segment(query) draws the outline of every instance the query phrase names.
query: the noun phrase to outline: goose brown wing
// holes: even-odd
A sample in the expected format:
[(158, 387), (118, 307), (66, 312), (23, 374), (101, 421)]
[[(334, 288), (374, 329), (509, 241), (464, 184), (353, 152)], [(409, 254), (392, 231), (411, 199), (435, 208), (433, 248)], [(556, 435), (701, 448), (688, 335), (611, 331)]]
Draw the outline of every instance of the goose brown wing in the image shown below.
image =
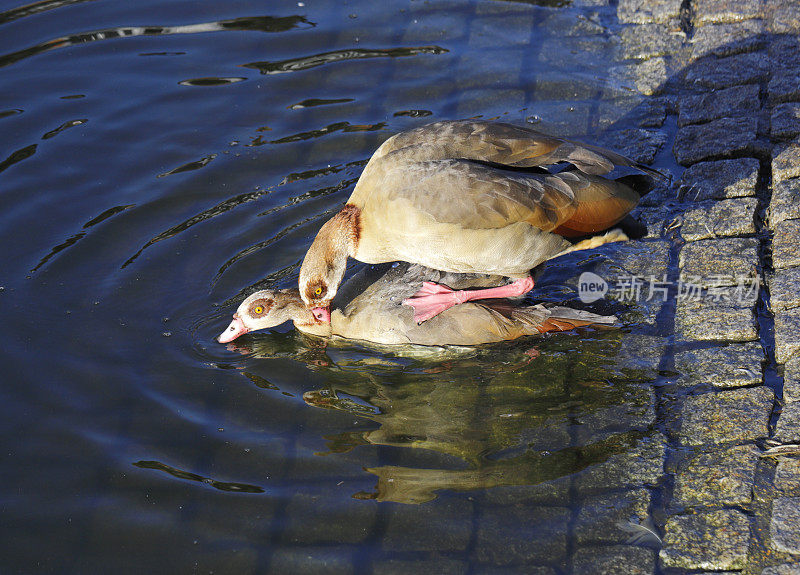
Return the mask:
[(513, 167), (542, 167), (567, 161), (586, 174), (604, 174), (613, 170), (616, 165), (634, 167), (660, 179), (665, 177), (660, 173), (609, 150), (548, 135), (530, 128), (503, 123), (474, 120), (461, 121), (445, 121), (426, 125), (395, 135), (384, 143), (372, 159), (376, 160), (389, 155), (401, 155), (408, 159), (425, 160), (450, 159), (467, 159), (493, 163)]
[(456, 224), (467, 229), (481, 229), (500, 228), (519, 222), (526, 222), (544, 231), (552, 230), (570, 219), (576, 211), (577, 203), (570, 183), (579, 182), (580, 176), (569, 174), (567, 183), (563, 175), (515, 173), (464, 160), (436, 160), (398, 164), (384, 174), (382, 181), (374, 184), (383, 192), (371, 196), (372, 202), (386, 202), (383, 206), (374, 205), (369, 208), (379, 210), (414, 209), (440, 223)]

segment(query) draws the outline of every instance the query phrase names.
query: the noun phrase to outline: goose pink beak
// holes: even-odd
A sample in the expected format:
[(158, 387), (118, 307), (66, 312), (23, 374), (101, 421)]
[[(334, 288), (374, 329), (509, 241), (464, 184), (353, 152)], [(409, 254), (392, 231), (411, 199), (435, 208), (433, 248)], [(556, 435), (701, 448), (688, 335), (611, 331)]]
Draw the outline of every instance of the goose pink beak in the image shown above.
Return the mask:
[(250, 331), (244, 324), (242, 320), (238, 315), (234, 315), (233, 319), (227, 329), (221, 333), (217, 340), (220, 343), (227, 343)]
[(319, 321), (327, 323), (330, 323), (331, 319), (331, 315), (329, 309), (330, 308), (316, 307), (311, 310), (313, 315)]

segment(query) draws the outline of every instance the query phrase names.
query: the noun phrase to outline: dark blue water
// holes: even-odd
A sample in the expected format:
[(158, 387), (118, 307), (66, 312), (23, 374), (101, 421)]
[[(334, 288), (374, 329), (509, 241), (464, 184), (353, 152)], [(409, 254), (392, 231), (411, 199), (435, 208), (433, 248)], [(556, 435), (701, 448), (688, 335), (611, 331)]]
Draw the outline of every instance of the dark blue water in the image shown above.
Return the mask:
[[(606, 126), (626, 127), (626, 113), (639, 103), (627, 88), (608, 80), (616, 55), (614, 7), (560, 3), (418, 1), (366, 2), (62, 1), (0, 2), (0, 373), (0, 570), (9, 573), (307, 573), (484, 572), (569, 572), (576, 553), (599, 540), (580, 536), (581, 529), (607, 530), (614, 521), (583, 512), (595, 494), (618, 493), (621, 509), (638, 479), (625, 480), (627, 454), (657, 448), (651, 383), (657, 375), (651, 351), (661, 343), (640, 331), (583, 332), (418, 359), (349, 344), (325, 347), (284, 327), (229, 348), (213, 342), (242, 296), (256, 285), (292, 286), (305, 251), (320, 225), (344, 202), (369, 155), (387, 136), (430, 120), (479, 117), (534, 124), (554, 133), (591, 139)], [(548, 292), (570, 300), (555, 275)]]

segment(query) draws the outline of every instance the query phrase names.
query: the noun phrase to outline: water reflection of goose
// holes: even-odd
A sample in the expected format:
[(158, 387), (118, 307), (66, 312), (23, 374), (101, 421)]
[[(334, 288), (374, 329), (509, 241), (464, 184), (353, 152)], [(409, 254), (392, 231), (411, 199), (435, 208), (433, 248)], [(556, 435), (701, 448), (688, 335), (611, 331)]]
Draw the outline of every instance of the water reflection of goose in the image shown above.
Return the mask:
[(545, 332), (571, 330), (577, 327), (595, 325), (612, 325), (617, 319), (613, 316), (603, 316), (559, 306), (525, 305), (507, 300), (484, 300), (483, 304), (469, 303), (451, 308), (425, 323), (416, 324), (413, 310), (402, 302), (417, 291), (424, 282), (436, 282), (458, 289), (465, 287), (490, 287), (504, 282), (503, 277), (445, 273), (405, 262), (365, 268), (343, 285), (335, 301), (330, 323), (318, 321), (304, 305), (296, 289), (274, 291), (264, 290), (254, 293), (243, 301), (229, 326), (219, 337), (220, 343), (227, 343), (248, 332), (275, 326), (291, 320), (298, 330), (314, 335), (335, 336), (384, 344), (453, 345), (467, 346), (502, 341)]

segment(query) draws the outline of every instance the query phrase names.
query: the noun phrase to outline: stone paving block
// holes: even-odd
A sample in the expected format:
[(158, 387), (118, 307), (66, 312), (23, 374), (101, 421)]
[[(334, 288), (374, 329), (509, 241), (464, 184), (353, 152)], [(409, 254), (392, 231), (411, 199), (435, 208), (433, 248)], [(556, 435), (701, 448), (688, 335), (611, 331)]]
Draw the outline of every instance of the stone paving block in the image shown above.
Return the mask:
[(800, 497), (778, 497), (773, 501), (772, 516), (770, 523), (771, 546), (775, 550), (796, 555), (800, 554)]
[(693, 14), (693, 21), (696, 26), (702, 26), (706, 24), (733, 22), (738, 22), (749, 19), (758, 18), (762, 16), (762, 0), (694, 0), (692, 4)]
[(644, 488), (630, 491), (614, 492), (586, 498), (583, 502), (572, 527), (574, 540), (580, 546), (597, 543), (608, 543), (625, 544), (632, 534), (618, 527), (618, 523), (633, 522), (639, 524), (649, 521), (650, 492)]
[(785, 363), (800, 350), (800, 309), (795, 308), (776, 313), (774, 322), (775, 356), (777, 363)]
[(656, 57), (644, 61), (610, 67), (609, 72), (611, 81), (632, 87), (645, 96), (651, 96), (661, 92), (667, 80), (668, 74), (666, 62), (663, 57)]
[(667, 134), (659, 130), (651, 130), (639, 128), (629, 128), (631, 129), (616, 130), (604, 133), (601, 138), (602, 144), (635, 161), (646, 164), (651, 164), (660, 149), (667, 140)]
[(779, 269), (768, 278), (768, 282), (770, 298), (770, 306), (774, 314), (791, 308), (800, 307), (800, 267), (792, 267), (794, 268)]
[(783, 399), (787, 402), (791, 402), (800, 401), (800, 356), (788, 359), (785, 364), (783, 376), (784, 380), (783, 391)]
[(706, 203), (695, 209), (686, 212), (683, 219), (683, 223), (680, 230), (681, 235), (685, 240), (690, 241), (719, 237), (755, 234), (756, 230), (754, 218), (758, 202), (756, 198), (748, 197)]
[(797, 4), (789, 3), (783, 3), (775, 8), (771, 14), (769, 30), (776, 34), (786, 34), (797, 33), (800, 29), (800, 13)]
[(696, 59), (706, 55), (726, 56), (754, 51), (763, 47), (768, 40), (765, 33), (766, 27), (762, 20), (747, 20), (742, 22), (714, 24), (705, 25), (695, 30), (692, 40), (692, 57)]
[(780, 269), (800, 265), (800, 235), (800, 220), (786, 220), (775, 225), (772, 246), (772, 250), (773, 268)]
[(491, 506), (483, 509), (478, 526), (474, 552), (479, 562), (499, 565), (555, 563), (565, 559), (567, 550), (567, 539), (568, 525), (571, 514), (569, 509), (557, 507), (537, 507), (521, 506), (499, 507)]
[(629, 24), (645, 24), (658, 23), (667, 24), (676, 22), (680, 18), (681, 0), (619, 0), (617, 7), (617, 15), (619, 22)]
[(689, 350), (675, 353), (674, 360), (675, 370), (680, 374), (678, 382), (683, 385), (697, 385), (708, 384), (718, 388), (735, 388), (763, 383), (762, 364), (766, 360), (760, 342), (755, 341), (742, 344), (736, 343), (721, 347), (714, 347)]
[(778, 461), (773, 481), (774, 488), (783, 495), (792, 496), (800, 496), (800, 460), (787, 457), (780, 457)]
[(680, 435), (681, 441), (687, 445), (698, 445), (718, 443), (753, 441), (768, 436), (768, 424), (774, 401), (774, 395), (771, 389), (764, 387), (759, 387), (708, 393), (686, 398), (682, 410), (682, 423)]
[(791, 138), (800, 134), (800, 103), (792, 102), (776, 105), (772, 112), (771, 119), (771, 136), (776, 139)]
[(794, 67), (780, 70), (780, 73), (775, 73), (770, 77), (767, 88), (769, 102), (772, 104), (800, 99), (800, 64)]
[(663, 475), (663, 467), (666, 450), (666, 440), (663, 435), (657, 433), (652, 436), (641, 438), (633, 448), (625, 444), (620, 453), (612, 455), (604, 462), (585, 469), (575, 476), (575, 486), (580, 494), (588, 495), (600, 493), (608, 490), (655, 485)]
[(698, 507), (745, 505), (752, 501), (756, 467), (760, 451), (752, 445), (742, 445), (724, 450), (698, 454), (682, 462), (675, 476), (675, 484), (672, 503), (675, 507)]
[(723, 89), (700, 94), (693, 94), (682, 97), (679, 102), (678, 126), (682, 126), (700, 123), (728, 116), (733, 116), (739, 114), (755, 114), (760, 110), (759, 93), (759, 86), (750, 84)]
[(729, 569), (743, 569), (747, 563), (747, 553), (750, 534), (749, 520), (745, 514), (737, 510), (722, 510), (713, 512), (670, 518), (665, 527), (664, 545), (659, 554), (663, 568), (724, 570)]
[(686, 84), (713, 88), (723, 88), (738, 85), (756, 83), (767, 79), (770, 72), (770, 63), (767, 55), (762, 52), (752, 52), (722, 58), (712, 57), (706, 57), (688, 66), (685, 77)]
[(800, 564), (786, 564), (782, 565), (769, 567), (765, 569), (761, 572), (761, 575), (800, 575)]
[(757, 141), (757, 132), (758, 122), (756, 117), (737, 117), (714, 120), (705, 124), (685, 126), (679, 129), (674, 141), (673, 152), (678, 162), (683, 165), (690, 165), (705, 160), (724, 157), (739, 153), (755, 154), (763, 150), (763, 144)]
[(722, 238), (716, 239), (700, 240), (688, 243), (681, 248), (679, 259), (679, 265), (682, 275), (686, 277), (698, 277), (701, 284), (705, 286), (714, 285), (737, 285), (741, 278), (756, 277), (756, 264), (758, 260), (758, 240), (754, 238)]
[(670, 55), (679, 50), (685, 41), (685, 34), (668, 25), (658, 24), (643, 24), (634, 26), (627, 26), (622, 29), (620, 34), (621, 40), (621, 54), (623, 59), (647, 60), (651, 58)]
[(626, 545), (627, 546), (595, 547), (580, 547), (573, 556), (573, 568), (571, 572), (577, 574), (608, 575), (652, 575), (655, 571), (656, 554), (654, 550)]
[[(619, 431), (621, 421), (625, 422), (624, 429), (638, 429), (643, 431), (655, 424), (655, 398), (652, 388), (648, 384), (637, 387), (632, 387), (626, 394), (625, 400), (610, 406), (598, 407), (581, 414), (580, 419), (581, 425), (575, 430), (574, 441), (582, 445), (589, 445), (605, 438)], [(617, 357), (617, 361), (622, 364), (626, 358)], [(659, 352), (656, 356), (656, 367), (661, 355)], [(631, 340), (626, 337), (626, 342)]]
[[(683, 299), (678, 301), (675, 314), (675, 333), (685, 340), (690, 341), (720, 341), (741, 342), (758, 340), (758, 332), (752, 303), (741, 303), (723, 300), (715, 301), (707, 297), (701, 300), (695, 300)], [(738, 288), (732, 287), (714, 288), (714, 289), (727, 290), (729, 294)]]
[(800, 143), (797, 139), (792, 142), (780, 145), (773, 151), (772, 168), (772, 177), (773, 185), (787, 179), (800, 177)]
[(389, 507), (386, 530), (383, 540), (383, 548), (394, 551), (464, 551), (470, 541), (474, 511), (472, 503), (467, 500), (438, 500), (432, 504), (395, 506)]
[(779, 416), (777, 425), (775, 431), (774, 439), (782, 443), (791, 443), (795, 444), (800, 443), (800, 402), (789, 402), (784, 405)]
[(768, 210), (768, 221), (769, 227), (774, 229), (775, 225), (785, 220), (800, 218), (800, 178), (793, 178), (780, 181), (773, 186), (772, 196)]
[(754, 196), (759, 174), (759, 161), (754, 158), (740, 158), (736, 159), (702, 162), (695, 164), (685, 170), (680, 181), (680, 192), (688, 200), (699, 201), (749, 196)]

